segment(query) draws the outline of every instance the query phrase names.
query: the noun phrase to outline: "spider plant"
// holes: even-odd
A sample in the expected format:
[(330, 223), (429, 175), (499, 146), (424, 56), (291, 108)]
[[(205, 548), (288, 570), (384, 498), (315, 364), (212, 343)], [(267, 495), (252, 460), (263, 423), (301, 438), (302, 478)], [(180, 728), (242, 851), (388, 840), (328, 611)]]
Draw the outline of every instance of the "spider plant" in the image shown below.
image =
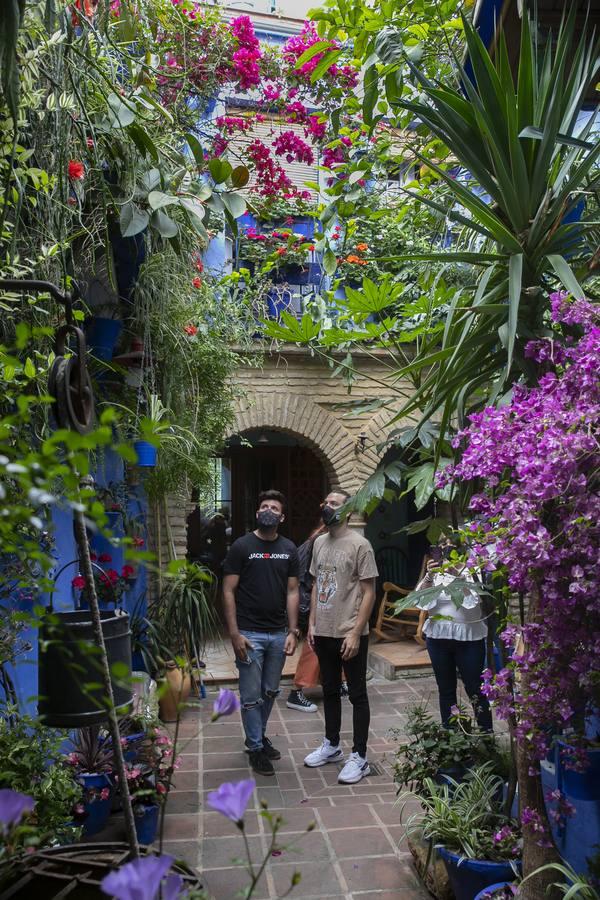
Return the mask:
[(521, 884), (524, 884), (531, 878), (544, 871), (554, 871), (563, 876), (564, 881), (560, 882), (554, 882), (551, 886), (560, 891), (564, 900), (600, 900), (600, 893), (597, 888), (584, 876), (578, 873), (569, 864), (553, 863), (541, 867), (530, 874)]
[[(437, 845), (442, 845), (449, 850), (470, 859), (496, 860), (516, 857), (512, 851), (517, 836), (507, 842), (513, 846), (505, 846), (494, 840), (494, 835), (505, 826), (510, 825), (512, 821), (501, 812), (502, 779), (493, 772), (493, 763), (489, 762), (470, 770), (467, 780), (460, 782), (448, 777), (447, 783), (439, 785), (430, 778), (424, 778), (424, 786), (417, 796), (423, 808), (423, 812), (416, 813), (407, 820), (406, 829), (408, 834), (415, 833)], [(415, 795), (411, 793), (402, 796), (400, 800), (407, 800)]]

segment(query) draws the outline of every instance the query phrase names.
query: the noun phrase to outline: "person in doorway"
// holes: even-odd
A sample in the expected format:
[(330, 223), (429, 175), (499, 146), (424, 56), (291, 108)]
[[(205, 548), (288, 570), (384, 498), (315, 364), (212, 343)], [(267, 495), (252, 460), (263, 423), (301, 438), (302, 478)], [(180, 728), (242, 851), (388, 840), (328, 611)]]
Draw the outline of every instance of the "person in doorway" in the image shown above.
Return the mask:
[(273, 761), (282, 756), (266, 735), (267, 724), (277, 695), (285, 657), (295, 652), (299, 635), (297, 628), (299, 599), (298, 590), (298, 555), (294, 543), (278, 534), (278, 527), (285, 519), (285, 497), (278, 491), (270, 490), (259, 494), (256, 516), (257, 529), (234, 541), (224, 562), (223, 599), (225, 616), (238, 670), (243, 723), (251, 766), (254, 772), (264, 775), (274, 775)]
[(475, 578), (467, 571), (464, 562), (450, 560), (452, 551), (461, 549), (458, 541), (444, 535), (431, 552), (432, 558), (428, 561), (426, 574), (416, 587), (416, 591), (436, 587), (440, 590), (432, 599), (416, 602), (417, 607), (427, 610), (429, 617), (422, 628), (438, 688), (441, 721), (445, 727), (449, 727), (453, 709), (457, 704), (457, 668), (473, 707), (478, 725), (482, 731), (492, 731), (492, 717), (488, 700), (481, 692), (481, 680), (486, 658), (486, 640), (488, 629), (479, 593), (464, 587), (462, 604), (458, 606), (445, 588), (458, 578), (473, 583)]
[(350, 496), (344, 491), (331, 491), (322, 505), (322, 518), (328, 532), (315, 540), (310, 570), (315, 580), (312, 591), (308, 640), (313, 646), (319, 661), (324, 699), (325, 737), (320, 747), (305, 758), (305, 766), (314, 767), (344, 760), (340, 743), (342, 666), (346, 674), (350, 701), (353, 707), (353, 747), (350, 755), (338, 777), (340, 783), (355, 784), (371, 772), (366, 756), (370, 713), (367, 684), (368, 624), (375, 597), (375, 580), (378, 574), (372, 547), (366, 538), (350, 529), (347, 519), (342, 520), (340, 511)]
[[(288, 708), (308, 713), (316, 713), (318, 709), (317, 705), (305, 696), (304, 690), (321, 684), (319, 661), (313, 648), (307, 639), (303, 644), (294, 679), (286, 704)], [(309, 535), (309, 538), (298, 548), (299, 562), (299, 593), (300, 597), (299, 616), (299, 628), (302, 635), (306, 636), (310, 615), (311, 596), (314, 579), (310, 572), (310, 568), (314, 543), (317, 537), (327, 532), (326, 526), (322, 523)], [(348, 696), (347, 682), (343, 676), (341, 691), (341, 696)]]

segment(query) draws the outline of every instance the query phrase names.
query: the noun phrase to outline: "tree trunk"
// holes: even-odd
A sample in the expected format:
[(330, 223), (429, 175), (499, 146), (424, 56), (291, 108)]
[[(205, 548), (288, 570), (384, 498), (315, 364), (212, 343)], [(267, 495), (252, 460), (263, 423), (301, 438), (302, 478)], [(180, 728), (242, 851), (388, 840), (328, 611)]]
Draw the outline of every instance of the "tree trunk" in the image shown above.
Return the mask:
[[(551, 832), (545, 806), (539, 764), (533, 762), (527, 757), (526, 746), (517, 740), (517, 776), (519, 788), (519, 809), (521, 813), (524, 808), (529, 808), (538, 814), (545, 827), (548, 836), (551, 840)], [(554, 845), (547, 847), (540, 846), (538, 842), (542, 837), (526, 825), (523, 829), (523, 879), (527, 878), (536, 870), (548, 864), (560, 862), (560, 857)], [(520, 890), (519, 897), (525, 900), (540, 900), (540, 898), (557, 898), (562, 895), (555, 889), (546, 893), (547, 889), (557, 878), (557, 873), (550, 870), (528, 879)], [(537, 593), (531, 596), (528, 612), (528, 622), (535, 622), (539, 613), (539, 598)], [(520, 689), (524, 697), (528, 696), (530, 675), (527, 671), (521, 671), (519, 675)], [(530, 767), (536, 770), (536, 774), (530, 774)], [(525, 641), (524, 652), (529, 651)]]

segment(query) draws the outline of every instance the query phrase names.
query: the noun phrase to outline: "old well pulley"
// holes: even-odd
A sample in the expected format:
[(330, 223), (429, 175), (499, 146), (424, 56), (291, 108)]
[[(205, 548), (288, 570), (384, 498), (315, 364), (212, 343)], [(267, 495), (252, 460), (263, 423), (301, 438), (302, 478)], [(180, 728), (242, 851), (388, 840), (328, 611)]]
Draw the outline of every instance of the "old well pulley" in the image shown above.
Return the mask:
[[(82, 330), (74, 324), (73, 313), (73, 302), (80, 295), (76, 283), (72, 292), (67, 291), (63, 294), (54, 284), (36, 280), (0, 279), (0, 288), (5, 290), (49, 293), (54, 299), (65, 307), (66, 324), (59, 328), (55, 337), (55, 358), (50, 369), (48, 381), (48, 392), (53, 398), (53, 412), (58, 426), (85, 434), (92, 430), (95, 421), (93, 391), (86, 363), (87, 351), (85, 337)], [(68, 340), (71, 335), (74, 339), (74, 348), (68, 348)]]

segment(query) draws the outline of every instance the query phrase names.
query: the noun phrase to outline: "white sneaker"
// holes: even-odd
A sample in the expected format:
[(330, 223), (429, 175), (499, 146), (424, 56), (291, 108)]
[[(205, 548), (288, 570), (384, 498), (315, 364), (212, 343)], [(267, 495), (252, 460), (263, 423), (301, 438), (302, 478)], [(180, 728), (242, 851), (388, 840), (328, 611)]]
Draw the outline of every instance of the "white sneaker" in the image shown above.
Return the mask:
[(369, 763), (356, 752), (352, 752), (338, 777), (338, 783), (353, 784), (358, 782), (364, 777), (370, 775), (370, 768)]
[(339, 762), (343, 761), (343, 754), (341, 746), (333, 747), (326, 737), (319, 748), (308, 755), (304, 760), (305, 767), (318, 767), (330, 763)]

